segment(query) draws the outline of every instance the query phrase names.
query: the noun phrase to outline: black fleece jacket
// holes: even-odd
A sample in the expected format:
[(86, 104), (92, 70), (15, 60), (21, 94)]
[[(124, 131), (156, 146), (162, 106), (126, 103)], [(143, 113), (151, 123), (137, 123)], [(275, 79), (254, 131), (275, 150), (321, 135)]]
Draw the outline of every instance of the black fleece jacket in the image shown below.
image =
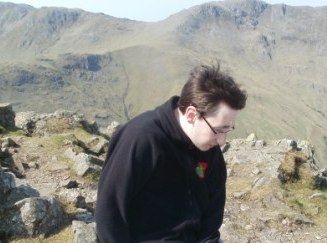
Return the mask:
[(100, 242), (109, 243), (148, 242), (211, 242), (210, 239), (216, 242), (219, 238), (219, 228), (222, 224), (225, 201), (226, 167), (220, 148), (216, 147), (204, 152), (197, 149), (183, 131), (174, 114), (174, 110), (177, 106), (178, 97), (173, 97), (164, 104), (154, 110), (143, 113), (125, 124), (110, 140), (108, 153), (99, 183), (96, 211), (97, 234)]

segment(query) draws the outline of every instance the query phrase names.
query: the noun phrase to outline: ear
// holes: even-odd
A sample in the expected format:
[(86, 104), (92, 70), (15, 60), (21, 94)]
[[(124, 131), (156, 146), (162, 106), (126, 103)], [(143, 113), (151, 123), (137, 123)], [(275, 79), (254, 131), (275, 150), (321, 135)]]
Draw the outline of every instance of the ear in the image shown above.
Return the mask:
[(195, 107), (193, 106), (188, 106), (185, 111), (185, 114), (184, 114), (188, 122), (193, 123), (197, 117), (197, 113), (198, 113)]

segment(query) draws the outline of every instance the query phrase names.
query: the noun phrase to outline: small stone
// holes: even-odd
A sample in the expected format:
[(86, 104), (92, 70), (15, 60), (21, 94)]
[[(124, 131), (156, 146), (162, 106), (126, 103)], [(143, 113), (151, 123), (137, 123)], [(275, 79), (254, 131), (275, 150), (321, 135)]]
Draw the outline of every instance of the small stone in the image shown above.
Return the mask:
[(259, 217), (258, 219), (263, 222), (266, 223), (270, 222), (271, 220), (271, 218), (267, 217)]
[(230, 168), (228, 168), (227, 171), (227, 177), (229, 177), (233, 175), (234, 171)]
[(310, 196), (309, 197), (310, 199), (317, 198), (324, 198), (324, 194), (322, 193), (315, 193)]
[(240, 192), (235, 192), (233, 193), (233, 197), (237, 199), (244, 197), (248, 192), (249, 191), (244, 191)]
[(252, 174), (257, 175), (261, 173), (261, 170), (256, 167), (252, 172)]
[(289, 223), (290, 222), (286, 219), (282, 220), (282, 222), (283, 225), (288, 225)]
[(38, 169), (39, 167), (39, 165), (35, 162), (32, 162), (28, 163), (28, 165), (29, 168)]
[(8, 137), (4, 138), (3, 137), (1, 147), (4, 148), (8, 148), (13, 147), (13, 148), (18, 146), (14, 140)]
[(247, 139), (246, 137), (246, 142), (247, 142), (255, 141), (256, 139), (256, 135), (254, 133), (250, 133), (252, 134), (248, 135)]
[(319, 174), (320, 172), (322, 176), (327, 176), (327, 169), (325, 168), (323, 168), (319, 170)]
[(255, 148), (263, 148), (266, 144), (267, 143), (263, 140), (257, 140), (255, 143)]
[(245, 227), (245, 231), (246, 229), (248, 231), (253, 229), (253, 226), (251, 225), (246, 225)]
[(247, 205), (243, 204), (242, 203), (240, 207), (241, 211), (247, 211), (251, 208)]
[(305, 224), (309, 225), (313, 225), (313, 222), (307, 218), (303, 215), (301, 214), (299, 214), (295, 216), (294, 221), (296, 224), (301, 225)]

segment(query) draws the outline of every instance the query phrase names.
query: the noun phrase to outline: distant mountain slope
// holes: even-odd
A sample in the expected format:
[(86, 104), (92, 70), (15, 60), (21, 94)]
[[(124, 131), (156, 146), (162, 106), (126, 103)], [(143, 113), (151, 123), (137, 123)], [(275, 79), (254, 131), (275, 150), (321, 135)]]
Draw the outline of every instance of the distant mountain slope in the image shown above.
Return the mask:
[(26, 5), (19, 5), (8, 3), (0, 3), (0, 84), (0, 102), (12, 102), (16, 111), (29, 109), (41, 112), (52, 112), (58, 109), (70, 109), (78, 111), (95, 119), (104, 126), (111, 120), (126, 121), (141, 112), (157, 105), (173, 94), (178, 94), (191, 68), (196, 64), (213, 62), (217, 58), (221, 61), (222, 67), (244, 85), (249, 94), (248, 106), (240, 115), (234, 137), (244, 137), (251, 132), (255, 132), (258, 137), (267, 138), (290, 137), (310, 140), (317, 148), (319, 161), (327, 167), (327, 97), (327, 7), (314, 8), (308, 7), (291, 7), (283, 4), (271, 5), (255, 0), (231, 0), (222, 2), (210, 2), (181, 11), (160, 22), (148, 23), (116, 18), (102, 14), (93, 14), (81, 10), (58, 8), (44, 8), (36, 9)]

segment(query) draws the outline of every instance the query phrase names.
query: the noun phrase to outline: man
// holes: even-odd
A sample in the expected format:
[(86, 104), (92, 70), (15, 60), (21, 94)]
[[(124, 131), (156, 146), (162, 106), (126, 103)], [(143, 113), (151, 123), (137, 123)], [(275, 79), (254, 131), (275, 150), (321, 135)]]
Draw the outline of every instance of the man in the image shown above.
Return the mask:
[(247, 97), (245, 91), (241, 90), (231, 77), (221, 72), (219, 66), (208, 66), (202, 65), (193, 70), (179, 97), (173, 97), (165, 103), (154, 110), (146, 112), (136, 117), (123, 126), (110, 140), (108, 153), (102, 174), (99, 183), (96, 216), (97, 231), (100, 242), (110, 243), (145, 242), (218, 242), (220, 238), (219, 228), (222, 224), (225, 200), (226, 166), (220, 147), (226, 140), (226, 134), (234, 129), (237, 111), (245, 107)]

